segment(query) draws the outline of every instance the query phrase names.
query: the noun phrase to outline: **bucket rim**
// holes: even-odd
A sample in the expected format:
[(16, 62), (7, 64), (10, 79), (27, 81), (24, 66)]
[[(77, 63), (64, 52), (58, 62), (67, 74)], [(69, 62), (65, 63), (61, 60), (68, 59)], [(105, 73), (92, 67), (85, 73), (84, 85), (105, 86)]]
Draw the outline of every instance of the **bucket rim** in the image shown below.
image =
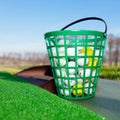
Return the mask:
[(105, 37), (104, 36), (104, 32), (99, 31), (95, 30), (66, 30), (60, 31), (62, 30), (57, 30), (55, 31), (51, 31), (44, 34), (45, 38), (51, 36), (64, 35), (97, 35)]

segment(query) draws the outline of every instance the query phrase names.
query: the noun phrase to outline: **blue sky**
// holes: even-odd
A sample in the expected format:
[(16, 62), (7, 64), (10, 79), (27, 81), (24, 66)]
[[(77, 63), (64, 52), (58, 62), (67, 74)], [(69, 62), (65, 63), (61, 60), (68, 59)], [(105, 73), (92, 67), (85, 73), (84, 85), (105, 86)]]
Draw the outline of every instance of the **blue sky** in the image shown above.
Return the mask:
[[(112, 1), (106, 0), (99, 0), (101, 1), (93, 0), (90, 1), (86, 0), (0, 0), (0, 55), (1, 53), (10, 52), (22, 52), (20, 53), (29, 52), (46, 52), (46, 48), (44, 38), (44, 34), (49, 31), (59, 30), (60, 29), (69, 23), (76, 20), (81, 18), (86, 17), (94, 16), (103, 18), (107, 23), (108, 27), (108, 33), (113, 33), (116, 35), (120, 35), (120, 1), (118, 0)], [(96, 21), (90, 22), (92, 21), (88, 21), (81, 24), (80, 23), (73, 26), (68, 29), (93, 29), (97, 30), (104, 31), (104, 25), (102, 22)]]

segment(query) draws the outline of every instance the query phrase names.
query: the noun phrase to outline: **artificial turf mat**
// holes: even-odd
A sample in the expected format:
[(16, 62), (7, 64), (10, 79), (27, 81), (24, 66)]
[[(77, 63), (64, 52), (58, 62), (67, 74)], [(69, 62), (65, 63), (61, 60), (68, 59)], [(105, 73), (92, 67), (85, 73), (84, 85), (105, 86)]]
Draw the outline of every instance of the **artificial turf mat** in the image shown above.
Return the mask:
[(0, 72), (0, 120), (57, 120), (101, 120), (105, 119), (105, 118), (98, 115), (93, 112), (86, 109), (82, 107), (72, 103), (53, 94), (43, 89), (29, 83), (28, 83), (21, 79), (15, 76), (8, 73)]

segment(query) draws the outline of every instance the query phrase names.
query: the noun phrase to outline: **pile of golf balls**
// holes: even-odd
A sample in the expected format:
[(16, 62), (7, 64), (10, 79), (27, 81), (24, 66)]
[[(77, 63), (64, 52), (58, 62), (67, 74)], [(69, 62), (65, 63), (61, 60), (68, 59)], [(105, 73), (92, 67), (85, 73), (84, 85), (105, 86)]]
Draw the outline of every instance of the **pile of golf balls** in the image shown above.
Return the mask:
[[(85, 94), (91, 94), (93, 93), (94, 79), (93, 81), (95, 74), (96, 76), (96, 67), (98, 63), (98, 56), (102, 56), (99, 54), (101, 54), (99, 50), (97, 49), (96, 51), (94, 47), (90, 47), (80, 46), (74, 47), (74, 45), (70, 45), (70, 41), (66, 40), (66, 43), (64, 43), (64, 40), (59, 40), (57, 43), (57, 47), (53, 45), (53, 47), (51, 47), (52, 56), (53, 66), (55, 66), (55, 73), (57, 77), (56, 79), (57, 83), (60, 87), (60, 94), (67, 96), (73, 95), (74, 96), (82, 96), (83, 92)], [(90, 80), (89, 76), (92, 76), (91, 80)]]

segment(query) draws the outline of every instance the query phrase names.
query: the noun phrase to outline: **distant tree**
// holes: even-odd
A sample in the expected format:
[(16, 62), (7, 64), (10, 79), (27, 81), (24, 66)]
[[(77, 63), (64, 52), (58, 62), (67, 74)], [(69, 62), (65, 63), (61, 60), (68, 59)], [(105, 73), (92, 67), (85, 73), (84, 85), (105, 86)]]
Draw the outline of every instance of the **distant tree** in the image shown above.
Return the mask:
[(112, 66), (112, 51), (114, 44), (114, 35), (113, 34), (109, 34), (108, 38), (108, 42), (109, 54), (109, 65)]
[(116, 37), (115, 41), (115, 45), (114, 58), (115, 66), (117, 66), (119, 61), (120, 49), (120, 38), (118, 37)]

